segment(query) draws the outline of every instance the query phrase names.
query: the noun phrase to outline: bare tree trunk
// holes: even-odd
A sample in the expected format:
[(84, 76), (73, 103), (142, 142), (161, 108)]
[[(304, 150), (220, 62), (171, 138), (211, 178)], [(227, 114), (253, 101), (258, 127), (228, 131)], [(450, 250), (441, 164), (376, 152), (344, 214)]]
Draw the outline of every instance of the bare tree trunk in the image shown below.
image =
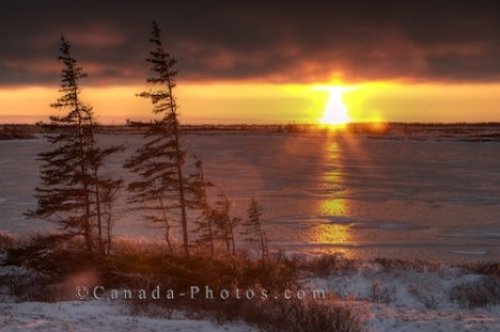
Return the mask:
[[(100, 195), (100, 189), (98, 184), (97, 183), (95, 187), (96, 203), (97, 219), (98, 235), (98, 239), (99, 249), (101, 253), (105, 253), (103, 235), (102, 217)], [(95, 172), (96, 180), (97, 178), (97, 172)]]
[(168, 218), (168, 217), (165, 212), (165, 207), (163, 201), (164, 200), (160, 197), (159, 196), (160, 208), (161, 206), (162, 215), (165, 227), (165, 239), (167, 243), (167, 245), (169, 249), (170, 254), (173, 254), (173, 249), (170, 238), (170, 224)]
[[(95, 185), (95, 194), (96, 200), (95, 204), (96, 204), (97, 219), (98, 237), (98, 241), (99, 249), (100, 253), (105, 254), (104, 242), (103, 235), (102, 214), (100, 189), (98, 173), (97, 166), (95, 166), (94, 169), (94, 177), (96, 182)], [(92, 145), (92, 149), (95, 149), (95, 143), (93, 140)]]
[(112, 240), (112, 232), (111, 234), (112, 227), (112, 221), (111, 206), (109, 206), (109, 213), (106, 227), (107, 235), (107, 239), (106, 253), (108, 256), (111, 252)]
[(210, 251), (210, 257), (213, 258), (215, 254), (215, 248), (214, 244), (215, 238), (213, 231), (212, 224), (212, 212), (209, 207), (208, 202), (207, 194), (205, 184), (206, 186), (206, 181), (204, 171), (201, 165), (199, 170), (201, 178), (200, 181), (202, 188), (201, 196), (203, 207), (203, 214), (206, 219), (208, 231)]
[(83, 227), (84, 231), (85, 240), (87, 247), (88, 251), (93, 251), (93, 245), (92, 230), (90, 218), (90, 202), (87, 179), (85, 179), (86, 175), (85, 160), (84, 147), (82, 127), (83, 126), (82, 121), (81, 112), (79, 108), (79, 100), (78, 100), (76, 88), (75, 87), (74, 94), (75, 111), (78, 119), (78, 127), (79, 153), (79, 158), (80, 168), (82, 179), (83, 188), (85, 197), (85, 219)]
[(167, 244), (169, 251), (170, 254), (173, 255), (173, 249), (172, 244), (170, 238), (170, 226), (167, 221), (167, 224), (165, 226), (165, 235)]
[(182, 158), (180, 149), (179, 134), (177, 119), (176, 106), (172, 94), (172, 85), (169, 79), (167, 83), (169, 92), (169, 100), (171, 112), (173, 112), (174, 118), (174, 135), (175, 139), (176, 161), (175, 159), (178, 181), (179, 201), (181, 212), (181, 219), (183, 238), (183, 248), (184, 254), (187, 258), (189, 255), (189, 245), (187, 223), (186, 211), (185, 192), (184, 181), (182, 171)]
[(261, 257), (262, 263), (264, 263), (266, 259), (267, 253), (267, 241), (265, 237), (265, 233), (262, 230), (262, 228), (259, 221), (258, 228), (258, 230), (260, 239), (261, 251)]
[(212, 221), (210, 217), (208, 217), (207, 220), (207, 225), (209, 234), (210, 248), (210, 257), (213, 258), (215, 254), (214, 241), (214, 237), (212, 227)]
[(230, 251), (230, 255), (234, 256), (235, 254), (235, 244), (234, 231), (232, 223), (231, 225), (231, 220), (229, 220), (228, 223), (229, 232), (230, 238), (229, 237), (230, 241), (231, 248)]

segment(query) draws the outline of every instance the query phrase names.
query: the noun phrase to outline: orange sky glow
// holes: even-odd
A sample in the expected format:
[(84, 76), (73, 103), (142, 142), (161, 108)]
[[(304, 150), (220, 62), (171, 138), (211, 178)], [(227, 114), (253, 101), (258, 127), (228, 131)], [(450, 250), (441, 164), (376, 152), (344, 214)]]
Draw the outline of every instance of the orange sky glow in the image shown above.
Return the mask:
[[(370, 82), (351, 85), (338, 83), (298, 84), (269, 84), (257, 82), (237, 82), (186, 83), (180, 82), (176, 90), (182, 122), (188, 124), (223, 124), (246, 123), (264, 124), (271, 123), (320, 123), (330, 96), (329, 87), (349, 87), (341, 96), (350, 119), (355, 122), (387, 121), (392, 122), (479, 122), (500, 121), (500, 84), (409, 84), (385, 82)], [(146, 120), (151, 118), (150, 106), (147, 101), (135, 96), (146, 85), (123, 85), (119, 86), (83, 86), (82, 99), (93, 106), (98, 119), (101, 123), (114, 124), (122, 124), (126, 119)], [(48, 106), (58, 97), (57, 86), (0, 87), (0, 123), (29, 123), (47, 119), (48, 115), (57, 112)]]

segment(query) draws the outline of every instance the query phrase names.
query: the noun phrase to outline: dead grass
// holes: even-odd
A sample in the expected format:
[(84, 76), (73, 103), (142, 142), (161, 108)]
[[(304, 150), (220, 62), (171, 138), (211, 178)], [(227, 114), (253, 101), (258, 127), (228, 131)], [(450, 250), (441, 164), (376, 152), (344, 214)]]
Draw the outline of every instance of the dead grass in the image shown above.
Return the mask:
[(350, 271), (354, 271), (358, 269), (360, 265), (360, 260), (351, 259), (347, 258), (342, 255), (333, 254), (335, 255), (322, 255), (318, 257), (313, 258), (309, 260), (300, 259), (296, 259), (298, 267), (299, 265), (302, 270), (307, 271), (313, 274), (314, 276), (323, 277), (336, 274), (343, 274)]
[(408, 270), (412, 270), (416, 272), (433, 272), (438, 271), (441, 267), (441, 262), (436, 262), (420, 260), (406, 260), (390, 258), (376, 258), (372, 261), (382, 267), (384, 271), (389, 272), (396, 270), (400, 270), (404, 271)]
[(480, 262), (478, 263), (465, 263), (457, 264), (456, 266), (467, 270), (478, 274), (489, 276), (497, 278), (500, 278), (500, 263), (496, 262)]
[(315, 301), (303, 301), (295, 299), (291, 300), (251, 301), (222, 301), (206, 303), (204, 309), (202, 301), (200, 308), (192, 308), (187, 317), (194, 319), (214, 319), (218, 324), (230, 322), (244, 321), (258, 327), (261, 331), (276, 332), (358, 332), (363, 330), (360, 314), (350, 306), (331, 303), (322, 303)]

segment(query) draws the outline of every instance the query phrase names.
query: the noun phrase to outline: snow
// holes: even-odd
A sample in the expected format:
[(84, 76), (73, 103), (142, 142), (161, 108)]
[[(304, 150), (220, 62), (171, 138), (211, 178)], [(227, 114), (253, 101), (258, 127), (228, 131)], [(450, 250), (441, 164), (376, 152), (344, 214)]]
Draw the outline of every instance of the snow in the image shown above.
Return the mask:
[(52, 303), (33, 302), (13, 303), (0, 303), (0, 328), (1, 332), (14, 331), (102, 331), (167, 331), (190, 332), (200, 331), (207, 332), (223, 331), (246, 332), (252, 332), (256, 330), (243, 323), (218, 325), (206, 320), (172, 319), (151, 318), (143, 316), (135, 316), (126, 313), (121, 306), (99, 301), (68, 301)]
[[(449, 292), (455, 286), (463, 282), (470, 282), (484, 277), (460, 268), (447, 266), (427, 268), (419, 272), (413, 269), (395, 268), (388, 270), (375, 263), (365, 263), (354, 271), (348, 271), (322, 278), (313, 278), (309, 280), (309, 286), (313, 288), (323, 288), (327, 292), (332, 292), (339, 295), (342, 302), (344, 301), (361, 311), (368, 331), (393, 332), (410, 331), (432, 332), (439, 331), (447, 332), (476, 331), (500, 331), (500, 304), (470, 309), (450, 300)], [(432, 298), (437, 308), (429, 308), (419, 300), (415, 293)], [(374, 285), (378, 289), (374, 292)]]

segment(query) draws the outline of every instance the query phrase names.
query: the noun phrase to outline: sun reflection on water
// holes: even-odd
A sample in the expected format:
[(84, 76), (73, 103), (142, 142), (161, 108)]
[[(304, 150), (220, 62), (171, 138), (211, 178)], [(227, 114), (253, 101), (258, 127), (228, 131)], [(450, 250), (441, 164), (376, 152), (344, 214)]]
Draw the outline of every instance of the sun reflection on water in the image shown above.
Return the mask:
[(351, 237), (349, 231), (348, 225), (336, 224), (320, 224), (316, 226), (314, 236), (314, 242), (318, 244), (344, 244), (349, 241)]
[(351, 251), (349, 247), (355, 244), (349, 223), (345, 223), (349, 215), (349, 201), (343, 198), (348, 188), (345, 188), (343, 166), (341, 157), (343, 146), (334, 138), (331, 140), (327, 141), (325, 145), (326, 152), (324, 155), (325, 163), (329, 167), (320, 176), (318, 180), (319, 185), (323, 190), (324, 198), (318, 201), (316, 212), (321, 218), (325, 218), (326, 222), (318, 224), (311, 228), (309, 239), (311, 243), (317, 245), (318, 252), (323, 253), (341, 253), (351, 257)]
[(327, 199), (320, 202), (318, 210), (319, 214), (323, 216), (336, 217), (348, 217), (348, 203), (345, 199), (341, 198), (333, 198), (331, 199)]

